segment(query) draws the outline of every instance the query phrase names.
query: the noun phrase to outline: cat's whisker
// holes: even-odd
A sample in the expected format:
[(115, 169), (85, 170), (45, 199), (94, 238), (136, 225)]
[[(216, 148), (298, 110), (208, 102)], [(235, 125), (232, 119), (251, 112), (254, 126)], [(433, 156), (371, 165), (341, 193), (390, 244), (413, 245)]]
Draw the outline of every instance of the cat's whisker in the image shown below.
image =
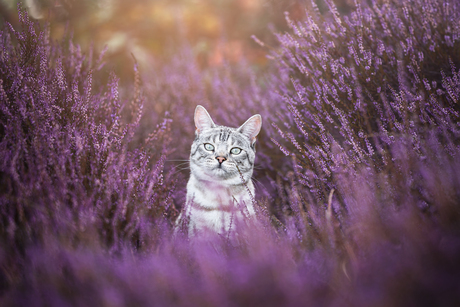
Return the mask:
[(255, 184), (258, 189), (261, 188), (265, 190), (268, 190), (265, 184), (258, 180), (254, 178), (251, 179), (255, 182)]
[(190, 165), (188, 159), (187, 162), (178, 163), (177, 165), (172, 166), (172, 175), (176, 175), (176, 174), (188, 169), (190, 169)]
[(173, 175), (185, 170), (190, 170), (190, 169), (189, 165), (188, 167), (184, 167), (180, 168), (178, 167), (173, 169), (174, 171), (173, 170)]
[(190, 165), (189, 162), (181, 162), (183, 163), (179, 163), (171, 167), (175, 168), (180, 167), (181, 167), (185, 165)]
[(165, 162), (190, 162), (190, 159), (186, 159), (184, 160), (165, 160)]
[(181, 162), (179, 163), (169, 164), (169, 167), (176, 168), (176, 167), (180, 167), (184, 165), (190, 165), (190, 162)]

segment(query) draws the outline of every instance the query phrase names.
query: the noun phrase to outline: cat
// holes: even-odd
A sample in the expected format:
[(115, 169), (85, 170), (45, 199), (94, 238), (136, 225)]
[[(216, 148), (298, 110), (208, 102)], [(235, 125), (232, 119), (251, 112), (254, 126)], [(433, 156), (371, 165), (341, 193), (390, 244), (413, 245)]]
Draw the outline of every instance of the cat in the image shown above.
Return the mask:
[(186, 205), (179, 218), (179, 224), (185, 216), (187, 223), (187, 228), (189, 236), (208, 231), (220, 234), (228, 232), (234, 223), (255, 214), (254, 205), (254, 198), (255, 192), (252, 178), (255, 156), (255, 143), (262, 126), (262, 117), (258, 114), (254, 115), (238, 128), (234, 128), (216, 125), (205, 108), (199, 104), (195, 109), (194, 120), (196, 128), (194, 141), (191, 147), (190, 162), (190, 176), (187, 186)]

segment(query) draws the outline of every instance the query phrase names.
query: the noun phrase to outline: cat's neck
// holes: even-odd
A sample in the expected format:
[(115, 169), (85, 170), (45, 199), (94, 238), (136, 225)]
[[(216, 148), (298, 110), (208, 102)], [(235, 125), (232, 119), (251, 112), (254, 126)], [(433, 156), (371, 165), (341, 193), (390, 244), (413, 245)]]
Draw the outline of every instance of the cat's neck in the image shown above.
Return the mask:
[(200, 191), (204, 193), (210, 193), (208, 192), (216, 193), (224, 195), (238, 195), (247, 191), (246, 187), (247, 183), (240, 182), (236, 184), (225, 180), (208, 180), (199, 178), (192, 173), (190, 179), (191, 186)]

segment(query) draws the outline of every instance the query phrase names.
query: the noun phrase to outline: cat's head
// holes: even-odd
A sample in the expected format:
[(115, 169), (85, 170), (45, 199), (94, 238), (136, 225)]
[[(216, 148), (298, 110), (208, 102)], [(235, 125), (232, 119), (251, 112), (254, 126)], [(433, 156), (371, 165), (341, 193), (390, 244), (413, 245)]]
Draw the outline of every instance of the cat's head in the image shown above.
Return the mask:
[(198, 105), (195, 110), (194, 118), (196, 129), (196, 137), (192, 145), (190, 159), (191, 172), (197, 179), (211, 181), (218, 181), (230, 185), (237, 185), (241, 183), (240, 171), (247, 183), (252, 175), (255, 156), (255, 142), (262, 125), (262, 117), (258, 114), (252, 116), (242, 125), (238, 128), (234, 128), (216, 125), (204, 107)]

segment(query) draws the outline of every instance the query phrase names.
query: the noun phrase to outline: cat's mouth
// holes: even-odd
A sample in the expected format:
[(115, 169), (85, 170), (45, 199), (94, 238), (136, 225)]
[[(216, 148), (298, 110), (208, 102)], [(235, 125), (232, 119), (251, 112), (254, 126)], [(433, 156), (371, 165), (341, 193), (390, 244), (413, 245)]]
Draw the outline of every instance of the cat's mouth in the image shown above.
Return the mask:
[(223, 163), (212, 163), (208, 164), (206, 168), (208, 169), (209, 175), (213, 176), (217, 178), (228, 178), (233, 175), (236, 171), (232, 163), (227, 163), (226, 161)]
[(216, 166), (214, 170), (216, 170), (218, 172), (225, 172), (226, 174), (227, 170), (221, 165), (217, 165), (219, 166)]

